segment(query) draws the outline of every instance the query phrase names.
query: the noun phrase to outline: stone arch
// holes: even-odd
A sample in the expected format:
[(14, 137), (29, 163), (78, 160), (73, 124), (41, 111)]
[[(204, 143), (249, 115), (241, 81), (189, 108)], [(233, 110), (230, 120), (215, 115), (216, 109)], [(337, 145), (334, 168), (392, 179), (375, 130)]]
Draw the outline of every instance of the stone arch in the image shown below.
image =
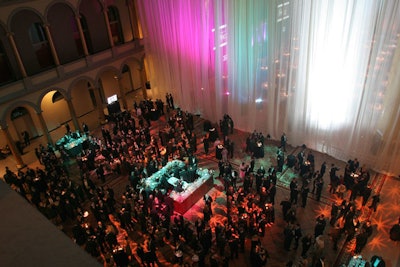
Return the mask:
[(120, 70), (115, 67), (111, 66), (106, 66), (98, 70), (95, 80), (98, 81), (101, 77), (101, 75), (108, 71), (111, 71), (116, 73), (116, 75), (120, 75), (121, 74)]
[(96, 78), (97, 83), (98, 81), (98, 86), (100, 94), (102, 99), (108, 99), (109, 97), (117, 95), (119, 100), (122, 100), (122, 103), (125, 108), (126, 104), (125, 99), (125, 94), (121, 88), (121, 75), (120, 70), (115, 67), (111, 66), (107, 66), (105, 67), (100, 69), (97, 73)]
[(69, 92), (64, 89), (57, 87), (51, 87), (42, 91), (39, 96), (37, 100), (37, 106), (40, 107), (41, 107), (41, 103), (45, 95), (52, 91), (58, 91), (63, 95), (65, 99), (70, 99), (70, 95)]
[(85, 76), (81, 76), (76, 79), (69, 85), (68, 92), (71, 97), (71, 101), (74, 107), (77, 118), (81, 118), (86, 117), (85, 115), (90, 113), (96, 109), (97, 105), (102, 103), (98, 103), (98, 98), (96, 94), (95, 90), (99, 90), (95, 86), (92, 78)]
[(79, 14), (77, 10), (77, 7), (72, 5), (73, 4), (68, 1), (56, 0), (50, 2), (47, 6), (45, 10), (44, 17), (47, 19), (49, 11), (54, 5), (58, 4), (62, 4), (67, 6), (71, 8), (72, 12), (76, 15)]
[[(4, 125), (8, 126), (9, 132), (12, 137), (12, 139), (19, 143), (17, 146), (22, 150), (24, 139), (21, 132), (28, 132), (29, 139), (34, 138), (39, 136), (41, 132), (40, 122), (37, 117), (36, 114), (40, 113), (40, 109), (33, 103), (29, 101), (24, 100), (20, 100), (12, 103), (5, 109), (1, 119), (6, 124)], [(27, 112), (16, 117), (12, 117), (13, 113), (16, 109), (20, 109), (19, 112), (23, 109)]]
[[(79, 130), (79, 125), (76, 119), (76, 115), (70, 101), (71, 99), (69, 92), (62, 88), (56, 87), (51, 87), (43, 90), (38, 97), (37, 101), (40, 108), (42, 112), (43, 119), (53, 140), (58, 140), (65, 133), (64, 129), (66, 125), (70, 126), (72, 130)], [(62, 98), (57, 99), (54, 98), (57, 93), (61, 94)]]
[(50, 25), (49, 30), (51, 34), (53, 43), (57, 53), (60, 64), (66, 64), (84, 57), (85, 53), (84, 47), (83, 47), (78, 25), (76, 18), (76, 8), (67, 2), (56, 1), (47, 7), (46, 12), (46, 19), (48, 24)]
[[(142, 71), (142, 65), (143, 65), (138, 58), (134, 57), (129, 57), (122, 62), (120, 66), (120, 71), (121, 75), (123, 78), (123, 83), (125, 91), (129, 93), (134, 91), (142, 87), (144, 83), (141, 71)], [(127, 73), (123, 71), (126, 66), (129, 68), (129, 74), (125, 74)]]
[[(104, 13), (105, 7), (103, 1), (96, 0), (94, 1), (79, 1), (77, 7), (78, 14), (82, 15), (81, 16), (81, 23), (85, 28), (88, 34), (88, 38), (86, 38), (86, 44), (90, 54), (95, 53), (106, 50), (111, 48), (111, 44), (108, 36), (108, 32), (106, 22), (104, 18)], [(82, 23), (83, 20), (86, 23)]]
[(93, 80), (93, 78), (85, 75), (86, 76), (80, 76), (73, 80), (70, 84), (67, 90), (68, 90), (69, 94), (70, 94), (73, 87), (82, 80), (86, 80), (91, 83), (93, 87), (96, 87), (97, 85), (97, 80)]
[[(105, 108), (104, 98), (103, 98), (98, 85), (98, 81), (95, 80), (91, 77), (86, 75), (78, 77), (71, 82), (68, 88), (68, 90), (74, 105), (78, 107), (77, 115), (80, 115), (81, 111), (83, 111), (85, 115), (80, 116), (79, 120), (89, 126), (90, 130), (91, 129), (98, 127), (101, 122), (102, 124), (105, 120), (104, 108)], [(81, 82), (85, 82), (91, 86), (86, 85), (85, 92), (81, 92), (80, 88), (82, 88)], [(81, 101), (86, 101), (84, 107), (80, 107)], [(93, 110), (90, 110), (91, 106), (87, 102), (92, 103)], [(74, 97), (80, 93), (82, 97)]]
[(11, 27), (13, 20), (14, 17), (20, 12), (26, 11), (30, 11), (36, 14), (41, 20), (44, 23), (46, 20), (43, 14), (42, 14), (37, 10), (31, 7), (26, 7), (20, 7), (13, 10), (10, 14), (7, 21), (7, 24), (11, 32)]
[(20, 107), (29, 107), (33, 109), (36, 113), (40, 113), (41, 112), (40, 107), (33, 103), (29, 101), (23, 100), (19, 100), (21, 101), (17, 101), (9, 105), (5, 108), (3, 112), (0, 116), (0, 121), (2, 121), (7, 122), (7, 118), (15, 108)]
[(129, 62), (133, 62), (137, 63), (138, 66), (142, 66), (143, 64), (143, 58), (139, 59), (135, 57), (129, 57), (125, 58), (122, 62), (120, 66), (120, 73), (122, 73), (122, 68), (123, 70), (124, 65), (128, 65), (129, 67)]
[(34, 9), (30, 8), (22, 8), (13, 14), (9, 21), (9, 27), (14, 35), (14, 40), (23, 64), (25, 70), (28, 76), (33, 75), (48, 69), (49, 68), (55, 66), (55, 61), (51, 49), (48, 36), (47, 36), (45, 27), (45, 19), (41, 13)]
[[(85, 0), (78, 0), (77, 3), (77, 7), (79, 13), (80, 10), (80, 6), (81, 8), (82, 2)], [(100, 5), (103, 10), (105, 8), (105, 4), (104, 1), (98, 0), (97, 1)]]

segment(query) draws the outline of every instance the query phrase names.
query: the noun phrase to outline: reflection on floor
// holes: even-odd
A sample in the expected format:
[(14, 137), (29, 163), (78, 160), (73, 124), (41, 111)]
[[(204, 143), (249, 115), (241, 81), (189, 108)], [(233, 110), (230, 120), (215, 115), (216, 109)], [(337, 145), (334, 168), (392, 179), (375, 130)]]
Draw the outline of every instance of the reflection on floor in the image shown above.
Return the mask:
[[(388, 236), (389, 229), (397, 220), (400, 214), (400, 182), (397, 178), (389, 177), (377, 173), (373, 173), (370, 180), (375, 191), (381, 193), (381, 201), (376, 212), (372, 212), (368, 207), (361, 207), (360, 199), (357, 199), (357, 206), (360, 210), (362, 222), (370, 218), (374, 229), (373, 233), (362, 253), (364, 259), (369, 259), (374, 255), (382, 256), (388, 266), (400, 266), (400, 244), (390, 240)], [(270, 256), (267, 266), (284, 266), (290, 260), (294, 262), (296, 266), (308, 266), (300, 256), (301, 249), (286, 251), (283, 247), (283, 232), (285, 225), (279, 203), (289, 196), (288, 185), (293, 177), (298, 177), (298, 173), (293, 168), (289, 168), (285, 165), (282, 172), (278, 174), (278, 182), (276, 198), (275, 215), (276, 219), (274, 224), (267, 226), (266, 235), (262, 239), (262, 244), (267, 250)], [(325, 174), (324, 178), (325, 184), (320, 202), (316, 201), (314, 195), (310, 194), (306, 208), (297, 207), (296, 212), (304, 236), (308, 233), (314, 234), (315, 218), (322, 213), (329, 218), (332, 202), (337, 201), (337, 196), (328, 193), (329, 175)], [(326, 266), (341, 266), (349, 261), (354, 249), (354, 240), (344, 244), (343, 237), (339, 242), (339, 250), (335, 252), (329, 235), (330, 229), (329, 223), (324, 233), (324, 254)], [(207, 194), (213, 198), (212, 206), (213, 210), (213, 216), (210, 221), (211, 227), (226, 221), (226, 198), (222, 181), (214, 175), (214, 186)], [(204, 135), (201, 118), (196, 117), (195, 121), (198, 140), (198, 151), (196, 155), (199, 159), (199, 167), (218, 170), (218, 161), (215, 157), (215, 152), (213, 148), (208, 155), (204, 154), (200, 138)], [(238, 169), (241, 162), (250, 162), (250, 156), (245, 153), (246, 133), (235, 130), (234, 134), (229, 137), (236, 144), (234, 157), (230, 160), (234, 168)], [(276, 166), (276, 155), (278, 142), (273, 140), (267, 140), (264, 150), (266, 156), (256, 160), (255, 169), (262, 165), (267, 169)], [(157, 253), (162, 266), (173, 266), (174, 253), (169, 243), (159, 240), (159, 249)], [(134, 252), (137, 245), (146, 240), (146, 236), (137, 231), (121, 231), (120, 240), (125, 240), (126, 235), (130, 237), (124, 242), (129, 242)], [(340, 168), (340, 172), (344, 171), (345, 163), (322, 153), (314, 152), (315, 158), (315, 165), (317, 169), (325, 160), (328, 166), (333, 163)], [(127, 181), (126, 177), (113, 176), (108, 178), (105, 184), (113, 188), (117, 196), (123, 193)], [(198, 218), (203, 218), (203, 212), (204, 202), (201, 198), (184, 216), (188, 220), (193, 222)], [(34, 155), (33, 150), (43, 140), (37, 139), (27, 148), (27, 152), (23, 157), (24, 162), (33, 167), (40, 166)], [(246, 239), (246, 252), (239, 255), (238, 259), (230, 260), (230, 266), (250, 266), (249, 251), (250, 239)], [(0, 175), (3, 176), (5, 166), (15, 167), (12, 157), (8, 157), (7, 159), (0, 161)], [(159, 121), (152, 124), (152, 132), (156, 133), (166, 123), (163, 117)], [(288, 146), (286, 155), (292, 154), (296, 155), (303, 148)], [(194, 252), (189, 249), (184, 251), (185, 257), (185, 262), (191, 263)], [(77, 174), (76, 166), (71, 159), (70, 168), (72, 174)], [(67, 233), (70, 226), (65, 225)], [(97, 130), (92, 134), (99, 135)], [(344, 197), (349, 197), (348, 192)]]

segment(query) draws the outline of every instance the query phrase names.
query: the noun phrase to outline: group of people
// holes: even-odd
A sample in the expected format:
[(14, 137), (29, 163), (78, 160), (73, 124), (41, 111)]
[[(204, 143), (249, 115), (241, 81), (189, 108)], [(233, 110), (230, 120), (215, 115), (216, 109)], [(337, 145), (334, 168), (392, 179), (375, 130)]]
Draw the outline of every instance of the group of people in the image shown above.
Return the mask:
[[(197, 141), (192, 114), (177, 109), (168, 115), (167, 124), (157, 133), (151, 133), (150, 128), (152, 124), (148, 112), (154, 108), (160, 115), (165, 114), (163, 101), (144, 100), (135, 105), (135, 111), (112, 115), (109, 124), (103, 127), (99, 137), (90, 136), (90, 144), (77, 158), (81, 180), (75, 181), (69, 177), (68, 169), (64, 165), (65, 157), (57, 157), (52, 147), (39, 146), (37, 157), (46, 169), (20, 171), (16, 174), (7, 169), (4, 179), (8, 183), (56, 224), (61, 225), (67, 222), (74, 222), (71, 235), (76, 242), (92, 255), (109, 263), (113, 261), (117, 266), (126, 266), (135, 259), (145, 266), (153, 266), (159, 262), (156, 251), (159, 246), (169, 244), (173, 247), (175, 258), (171, 260), (183, 264), (183, 248), (188, 245), (195, 254), (194, 261), (204, 267), (207, 261), (211, 266), (227, 266), (245, 251), (246, 238), (251, 244), (249, 257), (252, 267), (266, 266), (269, 255), (262, 243), (267, 228), (275, 224), (275, 206), (277, 173), (282, 172), (280, 165), (255, 167), (257, 159), (263, 157), (265, 136), (255, 131), (246, 138), (246, 151), (251, 158), (249, 163), (244, 162), (236, 169), (232, 166), (233, 148), (219, 159), (219, 178), (223, 181), (227, 207), (226, 220), (222, 223), (213, 224), (213, 199), (209, 196), (204, 197), (203, 217), (192, 224), (173, 212), (173, 200), (168, 196), (169, 188), (149, 190), (143, 181), (175, 158), (185, 161), (197, 152)], [(312, 267), (323, 261), (323, 242), (328, 219), (321, 215), (316, 218), (314, 234), (303, 232), (296, 215), (299, 194), (301, 198), (301, 207), (305, 209), (309, 193), (315, 194), (317, 201), (321, 198), (327, 166), (325, 161), (319, 170), (315, 170), (314, 156), (310, 150), (306, 157), (304, 148), (297, 156), (294, 166), (299, 175), (289, 185), (290, 192), (286, 199), (280, 202), (285, 223), (283, 248), (287, 250), (302, 248), (301, 256), (305, 259), (311, 256)], [(329, 171), (331, 193), (344, 200), (333, 205), (329, 223), (335, 250), (341, 236), (345, 234), (348, 240), (356, 238), (356, 253), (360, 253), (372, 231), (370, 222), (360, 222), (354, 199), (361, 196), (366, 204), (369, 197), (365, 190), (370, 189), (368, 171), (359, 166), (357, 159), (348, 162), (343, 177), (337, 174), (339, 170), (334, 164)], [(107, 186), (107, 173), (128, 176), (128, 183), (122, 196), (117, 196), (111, 187)], [(227, 136), (233, 132), (233, 120), (227, 114), (220, 122), (220, 130), (223, 136), (221, 144), (229, 148), (233, 142)], [(137, 250), (133, 251), (126, 237), (122, 243), (120, 236), (138, 231), (142, 232), (143, 244), (137, 244)], [(277, 152), (283, 159), (287, 140), (285, 135)], [(348, 201), (338, 188), (342, 183), (351, 194)], [(167, 94), (167, 108), (175, 110), (172, 95)], [(204, 149), (207, 155), (210, 142), (206, 135), (203, 139)], [(371, 202), (371, 208), (376, 210), (379, 196)], [(212, 253), (212, 247), (217, 247), (217, 253)]]
[[(312, 193), (317, 201), (320, 201), (322, 192), (324, 187), (324, 176), (326, 172), (329, 176), (328, 192), (337, 199), (332, 204), (329, 222), (331, 228), (329, 234), (333, 244), (333, 249), (337, 250), (340, 239), (345, 236), (345, 242), (355, 239), (356, 244), (353, 253), (359, 254), (367, 243), (369, 238), (372, 234), (372, 228), (370, 220), (361, 220), (361, 210), (370, 200), (369, 210), (376, 211), (380, 200), (379, 193), (372, 194), (372, 187), (369, 182), (370, 178), (370, 172), (363, 166), (361, 166), (357, 159), (352, 160), (348, 160), (343, 175), (339, 174), (340, 168), (332, 163), (329, 170), (325, 161), (321, 164), (321, 168), (316, 171), (314, 157), (312, 151), (307, 152), (305, 147), (298, 153), (293, 166), (300, 176), (292, 179), (289, 186), (290, 192), (290, 197), (281, 202), (284, 216), (287, 221), (291, 221), (292, 213), (292, 206), (297, 207), (298, 199), (301, 199), (301, 207), (305, 208), (310, 193)], [(317, 220), (315, 238), (324, 233), (327, 218), (319, 217)], [(285, 240), (290, 244), (290, 240), (296, 237), (296, 231), (287, 231), (285, 234)], [(361, 207), (357, 207), (355, 200), (361, 197)], [(291, 224), (290, 229), (296, 228)], [(281, 148), (285, 145), (281, 142)]]
[[(193, 116), (187, 112), (183, 112), (179, 109), (169, 117), (168, 124), (171, 130), (165, 141), (162, 145), (159, 136), (150, 133), (151, 120), (145, 119), (147, 110), (154, 108), (159, 110), (160, 114), (164, 114), (163, 108), (159, 101), (144, 100), (137, 105), (135, 115), (130, 112), (124, 112), (110, 116), (109, 123), (102, 128), (102, 136), (88, 136), (90, 142), (76, 158), (80, 172), (80, 180), (70, 179), (64, 160), (68, 160), (68, 155), (56, 155), (55, 150), (52, 146), (45, 147), (41, 145), (35, 150), (36, 156), (45, 169), (39, 168), (33, 170), (28, 168), (26, 172), (20, 170), (17, 175), (7, 168), (4, 180), (35, 206), (57, 225), (62, 225), (66, 223), (75, 222), (71, 235), (77, 244), (82, 245), (92, 256), (111, 255), (102, 259), (118, 261), (123, 259), (120, 242), (116, 242), (119, 231), (110, 217), (114, 216), (123, 229), (132, 231), (134, 227), (133, 222), (138, 221), (144, 233), (148, 235), (148, 243), (152, 244), (156, 231), (148, 229), (158, 229), (162, 224), (164, 227), (173, 213), (173, 205), (165, 192), (146, 190), (143, 180), (150, 176), (172, 159), (179, 159), (183, 161), (194, 153), (197, 145), (196, 138), (193, 132)], [(129, 183), (123, 202), (119, 204), (112, 188), (106, 185), (109, 173), (119, 175), (128, 175)], [(144, 248), (144, 257), (146, 264), (153, 262), (155, 253), (154, 244)], [(173, 106), (172, 100), (169, 98), (169, 105)], [(168, 233), (172, 230), (167, 225)], [(128, 248), (124, 245), (123, 252)]]
[(257, 132), (255, 129), (246, 139), (246, 152), (252, 155), (253, 157), (258, 158), (263, 158), (264, 156), (264, 150), (265, 138), (262, 132)]

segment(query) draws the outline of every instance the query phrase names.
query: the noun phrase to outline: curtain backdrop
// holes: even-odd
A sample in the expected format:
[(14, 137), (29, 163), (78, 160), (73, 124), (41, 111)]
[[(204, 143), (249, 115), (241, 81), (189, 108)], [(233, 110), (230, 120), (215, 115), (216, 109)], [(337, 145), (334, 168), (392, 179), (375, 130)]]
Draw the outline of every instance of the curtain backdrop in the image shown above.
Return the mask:
[(199, 114), (217, 124), (226, 112), (233, 118), (236, 128), (250, 132), (255, 130), (278, 140), (284, 131), (293, 146), (303, 145), (343, 160), (358, 158), (360, 162), (376, 170), (389, 172), (396, 175), (400, 175), (400, 122), (400, 78), (398, 38), (400, 33), (400, 9), (398, 1), (386, 0), (345, 1), (327, 0), (269, 0), (197, 0), (154, 0), (137, 2), (143, 29), (149, 78), (152, 84), (151, 97), (164, 99), (167, 92), (173, 93), (176, 104), (182, 109)]

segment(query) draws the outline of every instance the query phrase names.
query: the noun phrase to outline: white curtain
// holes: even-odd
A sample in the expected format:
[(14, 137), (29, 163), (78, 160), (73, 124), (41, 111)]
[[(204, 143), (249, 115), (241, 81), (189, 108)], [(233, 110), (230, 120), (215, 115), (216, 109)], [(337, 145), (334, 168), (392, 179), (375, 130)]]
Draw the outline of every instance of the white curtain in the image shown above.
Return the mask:
[(400, 174), (399, 131), (400, 78), (398, 38), (400, 33), (400, 9), (398, 1), (388, 0), (343, 1), (339, 0), (251, 0), (247, 1), (235, 0), (154, 0), (150, 1), (138, 1), (139, 12), (145, 34), (145, 46), (153, 97), (160, 98), (170, 91), (182, 109), (197, 113), (216, 123), (227, 112), (233, 119), (237, 128), (251, 132), (255, 130), (278, 139), (284, 131), (288, 137), (288, 142), (295, 146), (304, 144), (308, 147), (326, 153), (343, 160), (357, 158), (369, 167), (394, 174)]
[(151, 97), (165, 100), (165, 93), (172, 93), (176, 105), (181, 109), (211, 117), (216, 113), (217, 102), (215, 96), (214, 62), (212, 50), (214, 45), (212, 29), (214, 20), (213, 7), (208, 1), (170, 1), (158, 0), (146, 1), (138, 1), (139, 13), (144, 34), (144, 44), (147, 50), (146, 61), (148, 68), (148, 75), (152, 89), (150, 93)]

